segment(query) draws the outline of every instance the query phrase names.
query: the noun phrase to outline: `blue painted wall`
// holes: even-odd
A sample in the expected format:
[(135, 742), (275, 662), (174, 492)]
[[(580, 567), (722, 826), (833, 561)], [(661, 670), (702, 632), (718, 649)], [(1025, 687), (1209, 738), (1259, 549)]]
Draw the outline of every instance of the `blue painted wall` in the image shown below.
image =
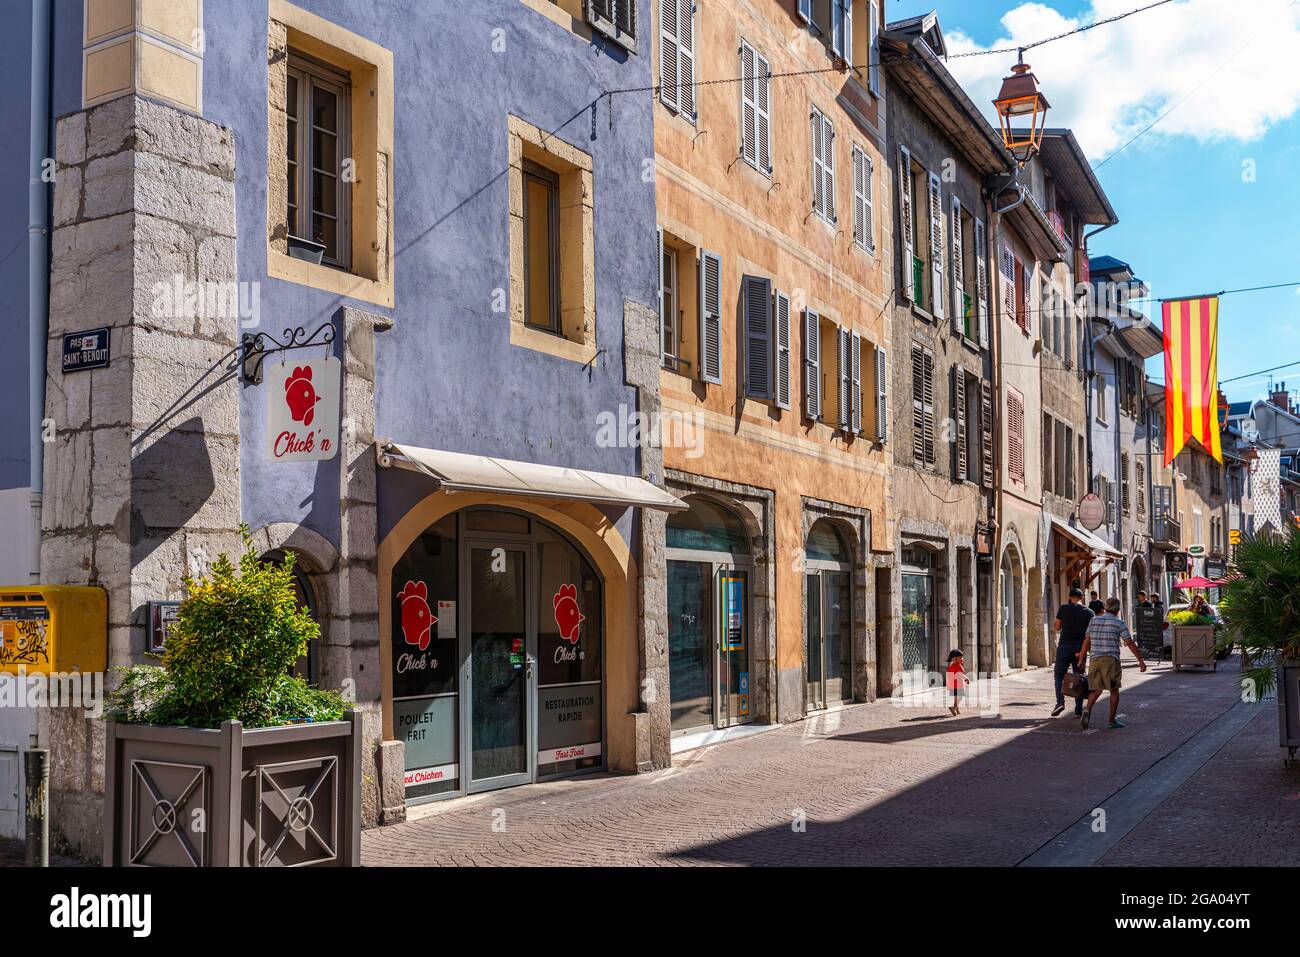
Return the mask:
[[(388, 311), (357, 301), (358, 307), (392, 314), (395, 328), (378, 336), (377, 434), (413, 445), (621, 473), (637, 472), (637, 450), (595, 447), (597, 413), (635, 406), (634, 392), (623, 383), (623, 299), (653, 305), (657, 294), (654, 186), (642, 180), (643, 167), (654, 160), (650, 94), (614, 96), (612, 129), (608, 102), (601, 102), (594, 131), (588, 108), (604, 89), (650, 86), (649, 0), (640, 0), (641, 52), (632, 56), (611, 45), (583, 40), (516, 0), (300, 0), (299, 5), (393, 51), (395, 74), (395, 138), (393, 166), (396, 307)], [(596, 256), (597, 346), (605, 351), (592, 369), (509, 344), (509, 314), (492, 311), (495, 290), (508, 290), (507, 118), (512, 113), (593, 155)], [(262, 282), (261, 328), (277, 334), (289, 326), (315, 327), (333, 316), (343, 301), (339, 297), (266, 277), (267, 6), (258, 0), (205, 0), (204, 115), (234, 131), (237, 150), (238, 253), (240, 280)], [(243, 389), (241, 477), (245, 519), (254, 527), (273, 521), (301, 522), (338, 541), (338, 463), (274, 464), (263, 451), (265, 394), (261, 386)]]

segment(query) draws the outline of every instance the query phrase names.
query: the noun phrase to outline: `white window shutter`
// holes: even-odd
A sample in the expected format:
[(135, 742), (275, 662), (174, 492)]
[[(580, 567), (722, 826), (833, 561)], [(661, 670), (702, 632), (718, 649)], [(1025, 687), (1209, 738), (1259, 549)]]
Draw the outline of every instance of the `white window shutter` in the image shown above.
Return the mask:
[(851, 341), (850, 331), (838, 326), (837, 370), (838, 374), (838, 423), (840, 428), (849, 431), (851, 426), (851, 404), (850, 399), (852, 378), (851, 373), (850, 347)]
[(774, 300), (776, 352), (775, 391), (775, 403), (780, 409), (791, 409), (790, 350), (790, 304), (788, 296), (782, 292), (776, 291)]
[(822, 414), (821, 387), (820, 316), (816, 311), (805, 309), (804, 325), (805, 413), (808, 419), (819, 420)]
[(858, 147), (854, 146), (851, 152), (851, 168), (853, 195), (852, 220), (853, 239), (859, 246), (866, 247), (865, 232), (865, 210), (863, 198), (864, 192), (865, 168), (865, 155)]
[(850, 338), (850, 365), (851, 369), (850, 380), (850, 429), (856, 435), (862, 434), (862, 400), (861, 377), (861, 336), (856, 332), (852, 332)]
[(1032, 288), (1033, 269), (1032, 264), (1026, 264), (1023, 268), (1023, 293), (1024, 327), (1026, 332), (1032, 335), (1034, 323), (1033, 318), (1034, 306)]
[(953, 366), (952, 387), (953, 417), (956, 425), (954, 439), (954, 473), (957, 481), (965, 481), (968, 476), (967, 445), (966, 384), (966, 374), (960, 365)]
[(741, 90), (742, 98), (741, 121), (741, 153), (744, 159), (752, 165), (758, 166), (757, 149), (757, 108), (755, 66), (755, 52), (746, 41), (741, 42)]
[(756, 114), (757, 163), (761, 171), (770, 173), (772, 169), (771, 156), (771, 134), (769, 104), (770, 66), (767, 60), (755, 52), (756, 76), (755, 80)]
[(660, 0), (660, 99), (667, 107), (676, 112), (680, 109), (679, 101), (680, 79), (678, 71), (679, 54), (678, 21), (678, 0)]
[(962, 208), (960, 200), (955, 194), (952, 199), (950, 226), (951, 272), (952, 300), (953, 307), (952, 316), (953, 329), (960, 334), (964, 334), (965, 328), (964, 282), (964, 240), (962, 224)]
[(836, 169), (835, 156), (835, 133), (833, 124), (829, 117), (823, 115), (823, 138), (822, 142), (823, 154), (823, 198), (826, 218), (833, 223), (837, 221), (837, 211), (835, 173)]
[(929, 177), (930, 251), (932, 292), (930, 303), (931, 310), (936, 319), (942, 319), (944, 315), (944, 263), (946, 256), (943, 238), (943, 218), (942, 181), (936, 173), (930, 172)]
[(823, 133), (824, 129), (819, 111), (814, 107), (810, 115), (811, 171), (812, 207), (815, 214), (825, 216), (825, 205), (822, 191), (823, 187), (822, 169), (824, 164), (823, 155)]
[(915, 281), (913, 263), (915, 256), (915, 249), (913, 195), (913, 183), (910, 152), (904, 147), (900, 146), (899, 177), (899, 202), (902, 243), (902, 253), (900, 267), (902, 271), (902, 288), (905, 299), (910, 302), (916, 302)]
[(886, 350), (878, 346), (875, 351), (875, 395), (876, 433), (877, 437), (882, 444), (888, 441), (888, 375)]
[(873, 200), (874, 178), (874, 166), (870, 157), (863, 152), (864, 174), (864, 193), (863, 197), (864, 211), (864, 231), (865, 245), (868, 250), (874, 253), (875, 249), (874, 240), (874, 211)]
[(831, 46), (836, 55), (842, 58), (844, 54), (844, 5), (842, 0), (830, 0), (830, 28)]
[(1015, 278), (1015, 260), (1014, 253), (1009, 244), (1004, 243), (1002, 247), (1001, 269), (1002, 283), (1002, 304), (1005, 316), (1015, 322), (1019, 322), (1016, 309)]
[(772, 297), (770, 279), (746, 275), (743, 279), (742, 293), (745, 353), (745, 371), (744, 394), (751, 397), (770, 400), (772, 396), (773, 351), (772, 346)]
[(678, 0), (678, 73), (680, 85), (678, 99), (681, 113), (694, 122), (696, 118), (696, 102), (694, 86), (694, 25), (693, 21), (695, 9), (694, 0)]
[(988, 311), (988, 289), (987, 248), (985, 227), (982, 219), (976, 219), (974, 225), (975, 258), (976, 272), (976, 306), (978, 321), (979, 344), (983, 348), (989, 347)]
[(843, 4), (843, 58), (852, 68), (853, 50), (853, 0), (840, 0)]
[(699, 332), (700, 336), (699, 351), (700, 377), (703, 381), (721, 385), (721, 260), (718, 254), (703, 249), (700, 254), (699, 309)]

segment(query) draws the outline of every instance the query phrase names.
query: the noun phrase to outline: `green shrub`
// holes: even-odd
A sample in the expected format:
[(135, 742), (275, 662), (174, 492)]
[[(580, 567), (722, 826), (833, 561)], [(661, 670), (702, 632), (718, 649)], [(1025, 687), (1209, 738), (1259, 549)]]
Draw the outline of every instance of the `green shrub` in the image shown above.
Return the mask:
[(1171, 611), (1166, 617), (1172, 626), (1213, 626), (1217, 624), (1214, 618), (1208, 615), (1199, 614), (1188, 609)]
[(181, 604), (177, 621), (168, 636), (162, 668), (140, 665), (121, 670), (122, 682), (108, 697), (105, 714), (118, 721), (212, 728), (231, 718), (253, 728), (302, 720), (331, 720), (341, 717), (346, 705), (339, 693), (312, 688), (301, 678), (287, 673), (320, 630), (305, 608), (299, 607), (294, 586), (292, 553), (283, 563), (260, 561), (244, 528), (244, 551), (237, 570), (225, 554), (220, 555), (207, 578), (185, 579), (188, 596)]
[[(1220, 608), (1225, 627), (1219, 639), (1221, 646), (1233, 641), (1239, 644), (1247, 661), (1263, 657), (1300, 658), (1300, 530), (1290, 526), (1285, 533), (1246, 534), (1237, 548), (1229, 578), (1222, 587)], [(1247, 672), (1261, 697), (1275, 686), (1276, 674), (1271, 665), (1267, 664)]]

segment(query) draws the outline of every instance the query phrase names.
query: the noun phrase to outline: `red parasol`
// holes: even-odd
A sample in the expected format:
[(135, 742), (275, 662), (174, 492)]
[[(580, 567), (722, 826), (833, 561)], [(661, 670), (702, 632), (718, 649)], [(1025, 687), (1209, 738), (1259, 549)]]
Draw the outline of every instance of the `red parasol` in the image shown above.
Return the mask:
[(1174, 583), (1174, 589), (1207, 589), (1220, 586), (1225, 582), (1222, 580), (1210, 580), (1203, 577), (1197, 576)]

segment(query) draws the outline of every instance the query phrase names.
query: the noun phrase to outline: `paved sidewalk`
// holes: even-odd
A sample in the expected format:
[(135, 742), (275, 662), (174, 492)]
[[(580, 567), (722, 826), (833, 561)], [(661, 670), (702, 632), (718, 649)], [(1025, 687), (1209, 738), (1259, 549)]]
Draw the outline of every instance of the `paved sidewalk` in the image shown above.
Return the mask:
[[(1129, 727), (1109, 732), (1100, 720), (1084, 733), (1070, 714), (1051, 720), (1051, 673), (1045, 669), (1002, 679), (1000, 715), (949, 717), (944, 707), (899, 707), (887, 702), (849, 707), (766, 733), (676, 756), (674, 768), (641, 776), (606, 775), (512, 789), (418, 808), (412, 821), (363, 833), (363, 863), (374, 865), (794, 864), (815, 865), (957, 864), (1014, 865), (1022, 862), (1223, 714), (1238, 701), (1238, 668), (1232, 659), (1215, 672), (1175, 672), (1164, 662), (1140, 676), (1134, 663), (1125, 669), (1122, 713)], [(1101, 863), (1254, 864), (1267, 842), (1270, 863), (1300, 864), (1300, 849), (1279, 833), (1300, 784), (1300, 772), (1282, 772), (1276, 746), (1269, 752), (1263, 731), (1275, 730), (1275, 705), (1265, 703), (1260, 715), (1112, 850)], [(1247, 816), (1256, 804), (1268, 808), (1263, 824)], [(1243, 841), (1232, 834), (1249, 826), (1257, 836)], [(1218, 829), (1214, 839), (1200, 835), (1204, 826)]]

